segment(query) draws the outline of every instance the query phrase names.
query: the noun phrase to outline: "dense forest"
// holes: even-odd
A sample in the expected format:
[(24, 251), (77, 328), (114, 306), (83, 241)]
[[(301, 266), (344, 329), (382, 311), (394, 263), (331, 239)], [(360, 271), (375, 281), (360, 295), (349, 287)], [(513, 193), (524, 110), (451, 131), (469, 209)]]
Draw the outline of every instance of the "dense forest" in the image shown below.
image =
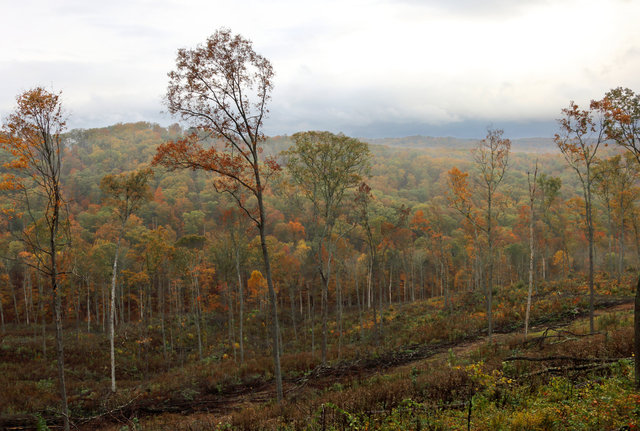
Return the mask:
[[(7, 427), (75, 426), (80, 428), (147, 429), (605, 429), (636, 426), (639, 400), (633, 384), (631, 303), (640, 256), (640, 168), (633, 126), (640, 120), (624, 111), (631, 90), (616, 89), (584, 111), (572, 103), (561, 112), (556, 139), (509, 140), (500, 129), (489, 129), (484, 140), (415, 137), (366, 141), (327, 132), (303, 132), (290, 136), (263, 137), (248, 126), (229, 138), (230, 123), (218, 129), (186, 124), (166, 127), (143, 122), (67, 131), (57, 113), (58, 96), (44, 92), (37, 96), (55, 107), (60, 128), (38, 135), (24, 123), (34, 114), (32, 92), (18, 98), (19, 109), (6, 121), (2, 141), (2, 228), (0, 232), (0, 387), (0, 425)], [(176, 71), (168, 103), (187, 103)], [(44, 153), (29, 153), (43, 140), (53, 145)], [(170, 105), (170, 111), (184, 115), (186, 108)]]

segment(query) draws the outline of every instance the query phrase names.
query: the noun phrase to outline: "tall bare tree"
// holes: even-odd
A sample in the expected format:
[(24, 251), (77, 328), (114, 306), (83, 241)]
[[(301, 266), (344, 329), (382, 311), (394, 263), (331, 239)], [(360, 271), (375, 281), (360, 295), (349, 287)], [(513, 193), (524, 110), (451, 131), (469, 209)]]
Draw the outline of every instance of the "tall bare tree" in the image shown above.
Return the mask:
[(492, 336), (492, 295), (494, 280), (494, 275), (495, 211), (494, 207), (496, 191), (501, 184), (508, 166), (511, 141), (502, 137), (504, 131), (500, 129), (489, 129), (486, 138), (479, 143), (474, 152), (474, 158), (481, 172), (480, 184), (484, 191), (484, 197), (486, 201), (485, 218), (485, 227), (487, 238), (488, 253), (487, 260), (486, 299), (487, 303), (488, 335), (490, 341)]
[(536, 194), (538, 167), (538, 162), (536, 159), (535, 168), (533, 174), (529, 171), (527, 173), (529, 201), (529, 247), (530, 251), (529, 262), (528, 287), (526, 311), (525, 316), (525, 339), (528, 334), (533, 285), (534, 263), (534, 224), (535, 220), (534, 215), (535, 215), (534, 204)]
[[(233, 35), (229, 29), (220, 29), (208, 38), (205, 44), (192, 49), (180, 49), (177, 54), (176, 69), (168, 74), (170, 80), (166, 96), (166, 103), (171, 114), (178, 116), (196, 130), (183, 139), (159, 145), (154, 162), (170, 169), (200, 169), (214, 173), (214, 186), (217, 191), (229, 194), (248, 218), (253, 221), (259, 232), (271, 311), (271, 331), (277, 398), (279, 402), (283, 397), (280, 358), (279, 330), (276, 294), (272, 277), (272, 270), (266, 242), (266, 227), (267, 221), (264, 203), (264, 194), (269, 177), (281, 169), (275, 160), (261, 156), (265, 139), (262, 129), (264, 119), (268, 112), (267, 107), (273, 85), (273, 69), (270, 62), (254, 50), (251, 42), (239, 35)], [(214, 142), (205, 143), (210, 137)]]

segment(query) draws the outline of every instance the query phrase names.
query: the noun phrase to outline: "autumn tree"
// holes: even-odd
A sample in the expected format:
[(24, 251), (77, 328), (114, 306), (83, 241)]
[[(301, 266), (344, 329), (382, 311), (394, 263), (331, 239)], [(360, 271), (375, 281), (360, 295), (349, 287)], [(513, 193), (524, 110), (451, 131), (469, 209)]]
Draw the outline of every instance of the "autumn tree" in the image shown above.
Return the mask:
[(101, 182), (100, 187), (106, 198), (106, 202), (112, 205), (119, 222), (119, 228), (116, 241), (115, 253), (112, 271), (110, 297), (109, 329), (110, 347), (111, 387), (112, 392), (116, 392), (115, 363), (115, 352), (114, 345), (115, 329), (116, 287), (118, 262), (121, 240), (124, 234), (127, 221), (133, 212), (146, 200), (151, 196), (147, 183), (152, 173), (148, 168), (140, 171), (117, 175), (106, 175)]
[[(55, 315), (57, 367), (65, 431), (70, 429), (64, 370), (64, 354), (62, 320), (61, 281), (61, 265), (62, 253), (68, 244), (65, 226), (66, 218), (60, 180), (63, 148), (62, 135), (66, 126), (66, 118), (62, 106), (59, 93), (50, 92), (40, 86), (23, 93), (17, 97), (17, 107), (8, 117), (3, 126), (4, 137), (0, 139), (0, 148), (8, 152), (9, 160), (4, 164), (5, 172), (0, 179), (0, 190), (12, 192), (12, 196), (24, 205), (16, 204), (12, 207), (5, 207), (2, 213), (21, 219), (23, 223), (30, 223), (31, 227), (23, 229), (20, 236), (37, 260), (36, 268), (49, 279)], [(23, 214), (17, 213), (16, 208), (27, 208)]]
[[(625, 148), (635, 157), (636, 161), (640, 164), (640, 95), (628, 88), (618, 87), (606, 93), (604, 98), (595, 104), (604, 112), (607, 119), (606, 126), (606, 134), (608, 138), (613, 140), (616, 144)], [(640, 358), (640, 277), (636, 289), (634, 315), (634, 328), (635, 332), (634, 353), (636, 358)], [(635, 386), (640, 389), (640, 360), (635, 360)]]
[(329, 132), (310, 131), (293, 134), (294, 145), (284, 154), (287, 159), (287, 168), (293, 179), (300, 187), (307, 198), (312, 204), (313, 218), (310, 230), (313, 250), (322, 284), (322, 364), (326, 363), (327, 351), (328, 290), (332, 272), (332, 260), (334, 252), (334, 242), (333, 233), (345, 193), (359, 184), (369, 168), (370, 154), (368, 144), (341, 134), (336, 135)]
[(486, 138), (479, 143), (474, 152), (474, 158), (480, 170), (481, 175), (480, 182), (481, 186), (484, 190), (484, 197), (486, 201), (485, 222), (485, 227), (487, 238), (488, 253), (487, 260), (487, 283), (486, 288), (487, 298), (488, 335), (490, 340), (492, 336), (492, 293), (494, 281), (494, 271), (495, 215), (494, 205), (496, 192), (503, 180), (508, 164), (511, 141), (502, 137), (504, 130), (496, 129), (489, 129)]
[(195, 131), (182, 139), (168, 142), (159, 146), (153, 162), (171, 169), (205, 170), (214, 174), (214, 186), (218, 192), (228, 193), (247, 216), (253, 221), (259, 232), (272, 316), (271, 327), (273, 342), (273, 357), (278, 401), (282, 399), (282, 379), (281, 375), (277, 303), (266, 239), (266, 216), (264, 202), (264, 194), (268, 178), (280, 169), (273, 159), (261, 157), (262, 146), (265, 139), (262, 128), (273, 83), (273, 69), (270, 62), (254, 50), (251, 42), (239, 35), (233, 35), (229, 29), (220, 29), (208, 38), (205, 44), (192, 49), (180, 49), (177, 54), (176, 69), (169, 73), (169, 84), (165, 100), (170, 113), (178, 116)]
[(473, 203), (468, 177), (468, 172), (462, 172), (456, 167), (454, 167), (447, 172), (447, 180), (450, 192), (447, 195), (447, 199), (452, 207), (458, 211), (463, 217), (468, 226), (472, 229), (473, 261), (474, 286), (477, 290), (480, 286), (481, 280), (480, 243), (480, 234), (482, 229), (481, 218), (479, 212), (479, 208)]
[(596, 162), (598, 150), (605, 140), (605, 116), (601, 115), (601, 111), (596, 102), (591, 102), (590, 108), (585, 110), (580, 109), (572, 100), (569, 107), (562, 110), (563, 117), (558, 120), (560, 131), (555, 135), (554, 140), (564, 156), (567, 163), (575, 172), (579, 179), (582, 189), (584, 201), (586, 230), (588, 242), (588, 252), (589, 316), (591, 333), (595, 332), (593, 315), (594, 307), (594, 232), (592, 191), (594, 176), (593, 167)]
[[(609, 264), (617, 266), (617, 277), (619, 284), (624, 269), (625, 245), (625, 221), (637, 197), (637, 190), (635, 186), (638, 179), (640, 165), (637, 164), (630, 152), (626, 152), (609, 158), (598, 161), (594, 168), (594, 182), (596, 194), (601, 197), (606, 209), (609, 229)], [(614, 257), (612, 250), (612, 237), (617, 238), (617, 252)]]
[[(494, 248), (496, 235), (495, 230), (495, 206), (496, 192), (504, 178), (508, 164), (511, 141), (502, 137), (504, 130), (496, 129), (489, 129), (486, 138), (479, 142), (473, 153), (474, 160), (480, 171), (480, 177), (477, 183), (481, 190), (477, 195), (483, 201), (474, 204), (473, 194), (468, 185), (468, 173), (465, 173), (454, 167), (448, 173), (449, 186), (451, 191), (449, 198), (451, 205), (458, 210), (473, 227), (474, 231), (474, 243), (478, 252), (478, 234), (480, 230), (486, 235), (487, 249), (485, 286), (488, 333), (490, 341), (492, 336), (492, 293), (494, 285), (494, 267), (495, 263)], [(480, 216), (481, 210), (485, 215)]]
[(607, 120), (605, 124), (606, 130), (606, 136), (620, 146), (628, 150), (636, 159), (640, 164), (640, 95), (628, 88), (618, 87), (607, 92), (601, 101), (592, 102), (593, 107), (602, 110)]

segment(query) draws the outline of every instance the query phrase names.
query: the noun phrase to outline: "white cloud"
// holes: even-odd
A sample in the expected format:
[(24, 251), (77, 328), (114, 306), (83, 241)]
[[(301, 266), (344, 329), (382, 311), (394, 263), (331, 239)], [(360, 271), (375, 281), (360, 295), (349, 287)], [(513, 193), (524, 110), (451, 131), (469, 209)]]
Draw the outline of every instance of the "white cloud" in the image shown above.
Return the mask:
[(64, 101), (73, 113), (71, 124), (86, 127), (143, 119), (167, 123), (160, 100), (166, 88), (166, 73), (172, 68), (176, 50), (202, 42), (222, 25), (253, 40), (255, 48), (274, 63), (276, 83), (268, 128), (271, 133), (289, 133), (310, 128), (362, 128), (375, 123), (432, 125), (459, 124), (468, 120), (494, 122), (554, 119), (570, 99), (582, 103), (601, 96), (607, 89), (621, 85), (640, 90), (639, 60), (640, 6), (634, 2), (612, 1), (551, 1), (461, 0), (453, 2), (444, 0), (296, 1), (291, 0), (230, 2), (204, 0), (124, 1), (101, 2), (29, 0), (3, 7), (5, 26), (0, 28), (0, 38), (6, 42), (0, 64), (0, 116), (9, 112), (16, 94), (37, 84), (64, 90)]

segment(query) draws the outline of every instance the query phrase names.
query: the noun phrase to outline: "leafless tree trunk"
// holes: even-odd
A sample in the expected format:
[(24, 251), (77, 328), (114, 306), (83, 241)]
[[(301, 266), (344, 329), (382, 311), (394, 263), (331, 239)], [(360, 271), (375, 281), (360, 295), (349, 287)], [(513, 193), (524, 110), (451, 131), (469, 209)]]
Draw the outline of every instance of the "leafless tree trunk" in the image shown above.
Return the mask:
[[(110, 353), (111, 388), (111, 392), (116, 392), (115, 359), (115, 325), (116, 291), (117, 270), (117, 266), (119, 254), (120, 242), (120, 236), (118, 236), (115, 253), (114, 261), (112, 271), (112, 276), (110, 294), (109, 321), (109, 331)], [(125, 229), (123, 225), (121, 229)]]
[(530, 250), (529, 263), (529, 279), (527, 301), (525, 319), (525, 339), (528, 334), (531, 303), (533, 284), (534, 260), (534, 203), (536, 191), (538, 166), (536, 161), (535, 168), (532, 179), (530, 172), (528, 172), (529, 204), (530, 202), (529, 215), (529, 246)]
[(636, 389), (640, 389), (640, 278), (639, 278), (636, 289), (634, 309), (634, 333), (635, 335), (634, 344), (635, 376), (635, 383)]

